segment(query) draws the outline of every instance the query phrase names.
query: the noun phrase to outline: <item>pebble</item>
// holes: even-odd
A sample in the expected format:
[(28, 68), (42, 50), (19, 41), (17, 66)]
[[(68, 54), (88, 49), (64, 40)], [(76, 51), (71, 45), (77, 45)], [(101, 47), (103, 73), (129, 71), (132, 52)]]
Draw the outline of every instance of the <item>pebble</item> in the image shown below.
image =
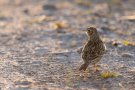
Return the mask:
[(57, 7), (54, 5), (48, 4), (46, 4), (42, 6), (43, 10), (57, 10)]

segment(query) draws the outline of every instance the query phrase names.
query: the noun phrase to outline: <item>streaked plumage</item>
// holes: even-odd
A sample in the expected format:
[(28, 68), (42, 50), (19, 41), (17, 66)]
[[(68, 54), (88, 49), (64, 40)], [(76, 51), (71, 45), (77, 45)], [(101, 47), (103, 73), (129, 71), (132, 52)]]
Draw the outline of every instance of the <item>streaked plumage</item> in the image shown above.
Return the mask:
[(91, 28), (87, 28), (87, 32), (89, 39), (88, 41), (83, 48), (82, 53), (82, 58), (84, 62), (84, 64), (82, 64), (79, 70), (86, 70), (89, 64), (93, 64), (94, 65), (100, 61), (102, 57), (105, 52), (106, 47), (105, 46), (105, 45), (100, 38), (98, 33), (96, 29), (97, 28), (89, 27)]

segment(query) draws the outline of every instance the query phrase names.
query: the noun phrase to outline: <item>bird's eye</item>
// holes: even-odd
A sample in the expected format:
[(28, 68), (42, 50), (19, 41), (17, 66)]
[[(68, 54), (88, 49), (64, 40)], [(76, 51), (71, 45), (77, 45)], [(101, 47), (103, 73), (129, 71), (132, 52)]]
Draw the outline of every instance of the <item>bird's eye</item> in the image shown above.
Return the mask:
[(94, 34), (93, 33), (93, 31), (89, 30), (88, 33), (90, 35)]

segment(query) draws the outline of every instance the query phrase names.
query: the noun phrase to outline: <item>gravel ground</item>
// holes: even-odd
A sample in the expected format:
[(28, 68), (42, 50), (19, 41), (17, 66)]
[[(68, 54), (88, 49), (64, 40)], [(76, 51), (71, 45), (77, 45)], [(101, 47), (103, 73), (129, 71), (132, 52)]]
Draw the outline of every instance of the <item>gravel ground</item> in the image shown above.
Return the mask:
[[(109, 0), (111, 1), (103, 0), (0, 0), (0, 65), (0, 90), (135, 90), (135, 25), (135, 0)], [(87, 39), (87, 37), (84, 31), (88, 26), (96, 26), (103, 40), (107, 46), (107, 52), (104, 56), (99, 64), (101, 67), (101, 71), (94, 73), (91, 72), (92, 67), (89, 67), (86, 72), (79, 72), (78, 69), (82, 62), (81, 58), (79, 53), (77, 53), (78, 49), (83, 46)], [(115, 77), (105, 78), (101, 77), (101, 73), (106, 72), (106, 70), (117, 74), (119, 76)]]

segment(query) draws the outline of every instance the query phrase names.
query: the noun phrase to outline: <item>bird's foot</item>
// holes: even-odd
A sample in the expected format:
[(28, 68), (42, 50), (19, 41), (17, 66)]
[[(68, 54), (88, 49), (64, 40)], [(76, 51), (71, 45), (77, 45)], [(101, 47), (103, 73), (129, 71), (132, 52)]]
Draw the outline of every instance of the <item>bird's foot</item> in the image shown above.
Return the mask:
[(88, 70), (83, 71), (85, 70), (81, 70), (80, 77), (85, 78), (87, 78), (91, 76), (91, 71), (87, 69)]
[(94, 63), (94, 72), (99, 72), (101, 70), (101, 66), (99, 65), (95, 65)]

